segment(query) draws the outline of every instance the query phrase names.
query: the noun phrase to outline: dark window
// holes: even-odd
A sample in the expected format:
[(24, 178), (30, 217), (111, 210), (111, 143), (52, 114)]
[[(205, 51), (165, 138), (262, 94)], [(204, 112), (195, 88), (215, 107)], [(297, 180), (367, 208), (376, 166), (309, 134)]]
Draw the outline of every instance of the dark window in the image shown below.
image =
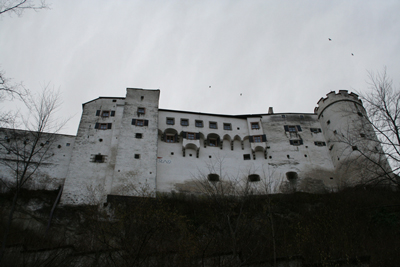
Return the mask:
[(101, 110), (96, 110), (96, 116), (100, 116), (101, 112)]
[(209, 128), (213, 129), (217, 129), (217, 123), (215, 122), (209, 122)]
[(102, 115), (100, 116), (105, 117), (109, 117), (110, 115), (110, 111), (102, 111)]
[(232, 127), (230, 123), (225, 123), (223, 124), (224, 130), (232, 130)]
[(143, 137), (142, 133), (136, 133), (135, 136), (135, 138), (141, 139)]
[(138, 115), (141, 116), (139, 115), (144, 115), (145, 113), (145, 108), (141, 107), (138, 107), (137, 112)]
[(364, 133), (360, 133), (360, 137), (363, 137), (363, 139), (366, 135)]
[(250, 160), (251, 158), (250, 154), (244, 154), (243, 157), (244, 160)]
[(248, 176), (248, 181), (251, 182), (255, 182), (260, 181), (260, 176), (257, 174), (252, 174)]
[(210, 182), (218, 182), (219, 180), (219, 175), (217, 174), (209, 174), (207, 177)]
[(98, 154), (99, 155), (95, 155), (94, 160), (94, 162), (99, 163), (103, 163), (104, 161), (104, 155)]
[(102, 130), (106, 130), (107, 128), (107, 124), (100, 124), (99, 129)]
[(300, 117), (299, 115), (300, 119), (304, 119), (304, 115), (300, 115)]
[(112, 100), (112, 102), (117, 102), (117, 100)]
[(310, 131), (314, 133), (318, 133), (322, 132), (320, 128), (310, 128)]
[(144, 120), (132, 119), (132, 125), (139, 126), (148, 126), (148, 120)]
[(295, 126), (288, 126), (289, 132), (297, 132), (297, 130)]
[(175, 121), (174, 122), (174, 118), (167, 118), (166, 120), (166, 124), (169, 125), (174, 125)]
[(317, 141), (313, 143), (317, 146), (326, 146), (326, 143), (321, 141)]
[(258, 122), (252, 122), (251, 125), (251, 129), (254, 130), (260, 129), (260, 126)]
[(216, 147), (217, 145), (217, 139), (209, 139), (209, 146)]
[(140, 154), (134, 154), (134, 158), (136, 159), (140, 159)]
[(115, 111), (113, 109), (111, 112), (111, 117), (114, 117), (115, 115)]
[(189, 126), (189, 122), (188, 119), (181, 119), (181, 125), (184, 126)]
[(70, 143), (66, 143), (66, 146), (70, 146)]
[(282, 118), (286, 118), (286, 115), (281, 115)]
[(203, 122), (202, 120), (196, 120), (195, 122), (195, 126), (198, 127), (204, 127)]
[(196, 138), (196, 134), (194, 133), (187, 133), (187, 139), (191, 140), (195, 140)]
[(254, 142), (262, 142), (262, 137), (260, 136), (254, 136), (253, 138)]
[(299, 125), (284, 125), (284, 128), (286, 132), (295, 133), (302, 131), (301, 126)]
[(167, 143), (175, 143), (175, 135), (166, 135), (165, 140)]
[(295, 146), (302, 145), (303, 144), (303, 140), (290, 140), (290, 144)]

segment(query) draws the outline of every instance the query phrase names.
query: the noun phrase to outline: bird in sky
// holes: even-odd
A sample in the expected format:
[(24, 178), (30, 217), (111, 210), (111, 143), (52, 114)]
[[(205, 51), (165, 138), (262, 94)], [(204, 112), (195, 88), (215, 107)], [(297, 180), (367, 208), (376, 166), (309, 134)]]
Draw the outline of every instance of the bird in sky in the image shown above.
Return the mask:
[(332, 41), (332, 39), (330, 38), (327, 39), (330, 41)]
[(355, 54), (351, 53), (352, 56), (355, 56), (353, 55)]
[(208, 87), (211, 88), (211, 86)]
[(240, 96), (242, 96), (242, 93), (240, 93)]

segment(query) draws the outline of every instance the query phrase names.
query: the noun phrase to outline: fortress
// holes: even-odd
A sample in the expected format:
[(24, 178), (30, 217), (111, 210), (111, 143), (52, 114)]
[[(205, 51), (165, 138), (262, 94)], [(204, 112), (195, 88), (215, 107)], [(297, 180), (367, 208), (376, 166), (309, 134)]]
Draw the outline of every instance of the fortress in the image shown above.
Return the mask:
[[(356, 94), (343, 90), (328, 93), (326, 98), (321, 98), (313, 113), (274, 113), (271, 107), (266, 114), (226, 115), (162, 109), (158, 107), (160, 91), (128, 88), (125, 97), (100, 97), (84, 104), (79, 128), (76, 136), (57, 134), (51, 142), (40, 144), (48, 147), (48, 155), (28, 185), (32, 189), (54, 190), (63, 184), (61, 203), (70, 205), (106, 203), (109, 196), (155, 196), (156, 192), (179, 192), (195, 194), (202, 193), (199, 184), (223, 185), (233, 193), (235, 187), (246, 187), (256, 193), (282, 193), (295, 191), (314, 192), (336, 191), (342, 186), (359, 183), (368, 176), (359, 160), (361, 147), (373, 148), (378, 152), (382, 149), (371, 126), (365, 126), (366, 114), (361, 101)], [(3, 163), (0, 167), (3, 180), (12, 181), (12, 175)], [(1, 129), (2, 141), (9, 141), (11, 133), (8, 129)], [(0, 151), (3, 162), (16, 161), (2, 149)]]

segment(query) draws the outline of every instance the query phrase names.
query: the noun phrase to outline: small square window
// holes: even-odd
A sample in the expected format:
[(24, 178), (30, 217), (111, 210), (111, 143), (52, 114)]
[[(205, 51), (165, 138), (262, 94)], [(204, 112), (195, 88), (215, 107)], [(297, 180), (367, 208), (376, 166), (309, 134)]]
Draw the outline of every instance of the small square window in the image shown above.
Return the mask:
[(195, 140), (196, 138), (196, 134), (194, 133), (187, 133), (187, 139), (190, 140)]
[(140, 154), (134, 154), (134, 158), (136, 159), (140, 159)]
[(215, 122), (209, 122), (209, 128), (212, 129), (217, 129), (217, 123)]
[(256, 142), (262, 142), (262, 137), (260, 136), (254, 136), (253, 138), (254, 142), (258, 143)]
[(175, 123), (175, 122), (174, 118), (167, 118), (166, 120), (166, 124), (169, 125), (174, 125)]
[(223, 124), (224, 130), (232, 130), (232, 127), (230, 123), (225, 123)]
[(145, 113), (145, 108), (141, 107), (140, 106), (137, 110), (138, 115), (144, 115)]
[(94, 162), (99, 163), (103, 163), (104, 161), (104, 155), (98, 154), (99, 155), (95, 155), (94, 160)]
[(243, 157), (244, 160), (250, 160), (251, 158), (250, 154), (244, 154)]
[(66, 146), (70, 146), (70, 143), (66, 143)]
[(107, 124), (100, 124), (99, 127), (99, 129), (103, 130), (107, 130)]
[(112, 102), (117, 102), (117, 100), (112, 100)]
[(189, 126), (189, 120), (187, 119), (181, 119), (181, 125), (184, 126)]
[(109, 117), (110, 115), (110, 111), (102, 111), (102, 117)]
[(258, 122), (252, 122), (251, 124), (251, 128), (252, 130), (256, 130), (260, 129), (260, 126)]
[(195, 126), (198, 127), (204, 127), (203, 122), (202, 120), (196, 120), (195, 122)]
[(136, 120), (136, 126), (144, 126), (144, 120)]
[(142, 133), (136, 133), (135, 136), (135, 138), (141, 139), (143, 137)]
[(291, 132), (296, 133), (297, 131), (296, 127), (294, 126), (288, 126), (289, 132)]
[(165, 140), (167, 143), (175, 143), (175, 136), (173, 135), (166, 135)]

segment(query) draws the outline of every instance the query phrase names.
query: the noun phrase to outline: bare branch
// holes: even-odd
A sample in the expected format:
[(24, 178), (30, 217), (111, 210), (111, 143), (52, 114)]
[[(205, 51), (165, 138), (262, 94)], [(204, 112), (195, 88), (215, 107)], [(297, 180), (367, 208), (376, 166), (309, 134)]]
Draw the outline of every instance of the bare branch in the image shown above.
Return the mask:
[(27, 9), (29, 9), (37, 11), (43, 9), (48, 9), (49, 7), (44, 0), (42, 0), (37, 3), (33, 0), (1, 0), (0, 3), (0, 15), (7, 13), (10, 14), (16, 14), (17, 16), (21, 16), (23, 12)]

